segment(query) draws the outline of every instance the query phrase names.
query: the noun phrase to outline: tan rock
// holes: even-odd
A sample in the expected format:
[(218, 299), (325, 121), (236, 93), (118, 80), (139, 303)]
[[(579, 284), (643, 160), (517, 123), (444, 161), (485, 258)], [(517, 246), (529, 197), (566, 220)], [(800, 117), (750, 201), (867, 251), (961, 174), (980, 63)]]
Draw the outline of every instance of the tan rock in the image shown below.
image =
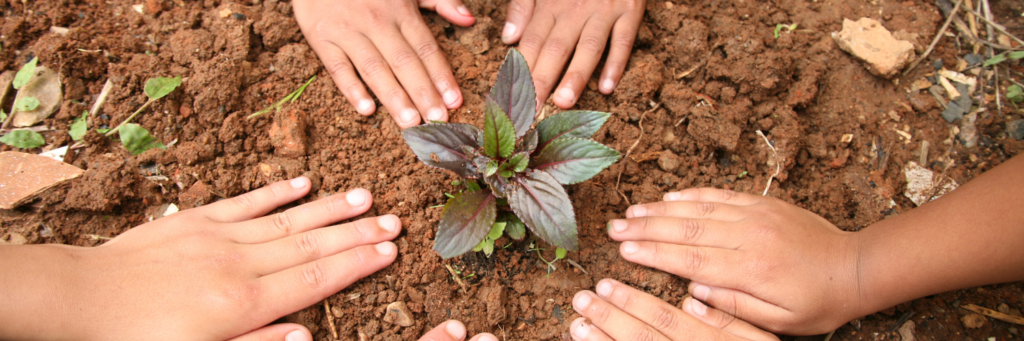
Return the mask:
[(49, 117), (60, 107), (62, 100), (62, 93), (60, 79), (56, 72), (44, 66), (38, 66), (33, 76), (18, 92), (15, 103), (27, 97), (35, 97), (40, 103), (35, 109), (27, 111), (16, 111), (12, 120), (12, 124), (16, 127), (26, 127), (34, 125)]
[(915, 57), (913, 43), (903, 40), (898, 40), (885, 28), (878, 21), (868, 18), (862, 18), (857, 21), (852, 21), (848, 19), (844, 19), (842, 32), (832, 32), (832, 36), (840, 48), (865, 62), (867, 67), (871, 73), (884, 78), (891, 78), (899, 73), (903, 67)]
[(0, 209), (11, 209), (27, 202), (33, 198), (39, 193), (49, 188), (78, 177), (83, 174), (83, 170), (68, 164), (60, 162), (48, 157), (18, 152), (2, 152), (0, 156)]
[(679, 166), (681, 162), (681, 158), (669, 150), (664, 150), (660, 155), (657, 162), (660, 168), (664, 171), (668, 172), (672, 172), (676, 170)]
[(305, 111), (295, 109), (287, 112), (277, 112), (275, 116), (273, 124), (268, 133), (272, 144), (275, 148), (275, 154), (291, 158), (295, 158), (305, 156), (307, 152), (306, 143), (306, 130), (307, 124)]
[(962, 317), (961, 320), (965, 327), (970, 329), (974, 329), (979, 328), (983, 326), (987, 320), (985, 316), (978, 314), (974, 313), (970, 313)]
[(386, 322), (404, 327), (412, 326), (415, 322), (412, 313), (403, 301), (396, 301), (387, 306), (385, 315), (382, 319)]

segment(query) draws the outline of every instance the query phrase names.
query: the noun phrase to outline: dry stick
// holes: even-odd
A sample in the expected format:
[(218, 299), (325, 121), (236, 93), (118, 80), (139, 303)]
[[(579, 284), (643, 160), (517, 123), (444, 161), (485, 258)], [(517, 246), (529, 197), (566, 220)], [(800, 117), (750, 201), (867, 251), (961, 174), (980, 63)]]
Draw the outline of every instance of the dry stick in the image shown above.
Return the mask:
[(965, 7), (964, 9), (979, 17), (988, 24), (993, 26), (997, 30), (1001, 33), (1018, 42), (1019, 44), (1024, 45), (1024, 41), (1011, 34), (1004, 29), (999, 25), (988, 19), (983, 16), (981, 16), (976, 12), (972, 9)]
[(112, 89), (113, 84), (109, 78), (105, 83), (102, 89), (90, 111), (89, 110), (90, 115), (95, 116), (100, 114), (100, 110), (105, 102), (108, 95)]
[[(968, 14), (966, 17), (970, 31), (974, 37), (978, 37), (977, 22), (976, 16), (972, 14)], [(965, 4), (964, 8), (970, 8), (974, 6), (972, 0), (964, 0)], [(974, 49), (974, 53), (978, 53), (980, 51), (980, 47), (977, 42), (973, 42)]]
[(763, 133), (757, 129), (756, 134), (763, 139), (772, 152), (775, 159), (776, 167), (775, 173), (770, 176), (766, 184), (766, 187), (762, 195), (766, 196), (770, 188), (770, 186), (775, 177), (778, 176), (781, 170), (781, 161), (778, 156), (776, 148), (772, 145)]
[(325, 298), (324, 302), (325, 316), (327, 318), (331, 332), (332, 336), (336, 341), (338, 339), (338, 335), (336, 326), (333, 320), (333, 315), (331, 309), (327, 300)]
[(907, 68), (903, 73), (904, 77), (912, 70), (931, 53), (933, 49), (941, 38), (948, 28), (950, 24), (956, 16), (957, 12), (964, 0), (958, 0), (954, 7), (950, 12), (948, 17), (946, 21), (937, 33), (935, 37), (929, 46), (924, 53)]
[(1024, 325), (1024, 318), (1017, 316), (1010, 315), (972, 304), (968, 304), (960, 307), (986, 316), (987, 316), (1003, 321), (1020, 325)]
[(464, 292), (468, 294), (468, 288), (464, 281), (460, 278), (459, 274), (455, 272), (455, 270), (449, 265), (451, 264), (445, 264), (445, 266), (450, 273), (454, 279), (460, 286), (463, 290)]
[[(623, 159), (628, 158), (630, 154), (638, 144), (642, 138), (644, 134), (644, 129), (642, 123), (647, 114), (656, 110), (661, 107), (661, 103), (656, 103), (652, 108), (644, 112), (641, 116), (638, 122), (638, 125), (640, 129), (640, 133), (638, 137), (624, 155)], [(615, 191), (619, 193), (627, 203), (628, 205), (632, 204), (626, 195), (623, 192), (619, 190), (619, 186), (621, 178), (622, 173), (624, 172), (625, 164), (618, 174), (616, 182)]]

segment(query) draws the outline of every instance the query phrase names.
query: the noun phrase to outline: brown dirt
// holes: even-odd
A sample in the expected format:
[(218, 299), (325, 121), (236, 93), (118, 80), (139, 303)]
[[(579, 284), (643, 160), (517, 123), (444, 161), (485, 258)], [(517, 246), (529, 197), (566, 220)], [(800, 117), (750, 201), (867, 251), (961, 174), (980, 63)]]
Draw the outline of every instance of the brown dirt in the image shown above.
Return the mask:
[[(504, 339), (567, 340), (568, 323), (577, 316), (570, 307), (571, 295), (605, 277), (616, 278), (678, 305), (688, 281), (622, 261), (604, 229), (607, 220), (621, 216), (629, 203), (655, 202), (666, 191), (706, 185), (760, 194), (775, 164), (769, 165), (771, 153), (754, 131), (762, 129), (779, 149), (783, 170), (768, 193), (820, 214), (845, 230), (856, 230), (914, 206), (903, 195), (902, 165), (919, 158), (921, 141), (930, 141), (929, 167), (940, 172), (948, 159), (956, 162), (945, 174), (961, 183), (1021, 152), (1024, 143), (1006, 137), (1003, 123), (1021, 114), (995, 115), (995, 103), (979, 119), (980, 147), (968, 149), (955, 142), (933, 99), (925, 94), (907, 94), (906, 87), (929, 71), (927, 64), (898, 84), (872, 76), (861, 64), (835, 46), (828, 33), (840, 30), (842, 18), (872, 17), (891, 30), (917, 34), (916, 47), (927, 46), (943, 19), (930, 1), (700, 1), (649, 1), (634, 54), (620, 87), (611, 97), (598, 94), (594, 78), (576, 107), (613, 112), (613, 116), (594, 138), (624, 153), (644, 133), (632, 155), (589, 181), (568, 187), (579, 221), (582, 251), (568, 256), (589, 271), (587, 275), (561, 261), (550, 277), (527, 242), (514, 243), (489, 259), (474, 253), (444, 262), (430, 249), (440, 211), (454, 175), (418, 163), (386, 112), (360, 118), (339, 94), (297, 28), (288, 3), (276, 1), (145, 1), (148, 14), (138, 14), (127, 0), (27, 2), (9, 0), (2, 3), (0, 70), (15, 69), (33, 56), (60, 72), (66, 94), (59, 113), (44, 123), (55, 129), (43, 133), (51, 147), (67, 144), (70, 119), (91, 105), (107, 78), (115, 85), (100, 116), (91, 117), (91, 127), (115, 125), (143, 103), (142, 84), (152, 76), (184, 75), (184, 85), (136, 119), (171, 148), (131, 157), (119, 144), (90, 133), (90, 146), (69, 157), (69, 162), (88, 171), (78, 180), (50, 191), (29, 206), (0, 214), (0, 234), (5, 240), (23, 235), (32, 243), (61, 243), (91, 247), (102, 241), (89, 235), (111, 237), (148, 220), (161, 204), (176, 203), (184, 209), (239, 194), (278, 180), (306, 174), (314, 181), (314, 191), (304, 202), (356, 187), (368, 188), (376, 197), (369, 215), (392, 213), (402, 217), (406, 230), (396, 241), (401, 252), (395, 264), (328, 298), (343, 314), (335, 320), (343, 339), (355, 339), (358, 330), (372, 340), (413, 339), (449, 317), (466, 322), (471, 332), (491, 332)], [(979, 329), (966, 329), (959, 319), (967, 313), (956, 305), (970, 303), (993, 308), (1003, 303), (1018, 313), (1024, 303), (1024, 285), (1018, 283), (959, 290), (909, 302), (842, 326), (833, 340), (892, 339), (899, 318), (912, 313), (918, 339), (1022, 339), (1012, 324), (991, 320)], [(467, 1), (480, 20), (472, 29), (455, 28), (431, 12), (424, 15), (460, 80), (466, 105), (452, 114), (453, 121), (479, 123), (483, 100), (507, 48), (496, 37), (505, 16), (505, 3)], [(244, 118), (289, 93), (314, 74), (319, 76), (290, 111), (249, 121)], [(319, 304), (285, 318), (307, 325), (319, 341), (331, 339), (324, 310)], [(403, 328), (381, 322), (387, 303), (405, 300), (416, 316), (415, 326)], [(992, 1), (1000, 22), (1022, 35), (1021, 3), (1008, 0)], [(962, 52), (948, 38), (931, 55), (952, 65)], [(464, 293), (443, 265), (459, 268), (472, 286)], [(799, 31), (772, 38), (775, 24), (799, 22)], [(71, 28), (67, 37), (48, 33), (51, 25)], [(675, 77), (707, 59), (707, 64), (683, 78)], [(854, 134), (852, 144), (840, 143), (842, 134)], [(912, 140), (904, 141), (895, 130), (908, 131)], [(624, 199), (614, 189), (619, 173)], [(165, 175), (169, 180), (147, 180), (150, 175)]]

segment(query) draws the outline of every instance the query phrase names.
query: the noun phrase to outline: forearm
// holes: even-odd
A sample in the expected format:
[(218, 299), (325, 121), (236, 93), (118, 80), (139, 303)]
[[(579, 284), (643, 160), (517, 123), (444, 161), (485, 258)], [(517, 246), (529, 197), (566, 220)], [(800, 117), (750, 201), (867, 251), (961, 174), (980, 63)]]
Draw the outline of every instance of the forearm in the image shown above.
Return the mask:
[(858, 268), (860, 296), (867, 314), (916, 298), (961, 288), (1020, 280), (1024, 280), (1024, 249), (1020, 246), (1024, 238), (1024, 156), (1017, 156), (987, 172), (941, 198), (895, 217), (873, 224), (858, 234), (860, 252)]
[(22, 246), (0, 246), (0, 303), (0, 321), (4, 321), (0, 326), (0, 339), (58, 339), (72, 330), (66, 317), (73, 314), (67, 305), (73, 294), (68, 291), (73, 278), (71, 272), (74, 262), (74, 253), (72, 247), (52, 245), (26, 245)]

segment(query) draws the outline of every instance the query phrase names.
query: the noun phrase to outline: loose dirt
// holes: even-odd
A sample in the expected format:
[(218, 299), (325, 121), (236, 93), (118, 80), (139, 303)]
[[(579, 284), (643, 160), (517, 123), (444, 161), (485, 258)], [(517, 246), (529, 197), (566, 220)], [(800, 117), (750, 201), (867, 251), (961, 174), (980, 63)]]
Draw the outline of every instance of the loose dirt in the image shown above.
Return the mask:
[[(679, 305), (688, 280), (623, 261), (605, 231), (607, 220), (622, 216), (628, 205), (657, 201), (667, 191), (706, 186), (760, 194), (779, 161), (782, 170), (767, 193), (819, 214), (850, 232), (915, 206), (901, 194), (905, 184), (901, 167), (920, 158), (921, 142), (929, 141), (928, 167), (962, 183), (1024, 150), (1024, 144), (1003, 133), (1006, 120), (1022, 118), (1005, 107), (1001, 116), (992, 103), (978, 121), (979, 147), (967, 149), (957, 142), (931, 95), (905, 90), (931, 70), (926, 63), (898, 84), (872, 76), (856, 59), (838, 49), (828, 34), (841, 28), (842, 18), (871, 17), (912, 39), (919, 51), (927, 46), (944, 19), (930, 1), (649, 1), (631, 61), (618, 89), (610, 96), (599, 95), (593, 78), (576, 107), (614, 113), (594, 138), (624, 153), (645, 132), (630, 156), (586, 182), (568, 187), (579, 221), (581, 251), (568, 254), (587, 274), (561, 261), (551, 275), (526, 242), (515, 242), (488, 258), (474, 252), (445, 262), (430, 249), (446, 193), (455, 175), (419, 164), (386, 111), (362, 118), (347, 104), (300, 33), (288, 3), (271, 0), (235, 1), (145, 1), (141, 14), (127, 1), (4, 1), (0, 70), (16, 69), (33, 56), (60, 73), (65, 93), (59, 113), (43, 123), (54, 129), (43, 133), (51, 147), (71, 143), (66, 132), (72, 118), (90, 107), (108, 78), (115, 87), (90, 127), (115, 126), (143, 103), (142, 85), (149, 77), (182, 75), (185, 84), (136, 119), (170, 148), (132, 156), (117, 143), (90, 132), (88, 147), (69, 155), (67, 162), (87, 170), (81, 178), (51, 190), (27, 206), (0, 214), (0, 234), (5, 240), (24, 237), (30, 242), (92, 246), (147, 221), (163, 204), (175, 203), (184, 209), (237, 195), (274, 181), (305, 175), (313, 179), (314, 191), (300, 203), (361, 186), (376, 197), (369, 215), (396, 213), (407, 230), (396, 240), (400, 253), (396, 263), (327, 299), (336, 312), (328, 316), (320, 303), (283, 319), (307, 325), (318, 340), (331, 340), (329, 319), (333, 318), (342, 339), (413, 340), (446, 318), (465, 321), (471, 333), (490, 332), (505, 340), (568, 340), (568, 325), (576, 316), (569, 303), (573, 294), (608, 276)], [(960, 319), (968, 313), (956, 306), (969, 303), (992, 308), (1004, 303), (1017, 314), (1024, 304), (1024, 286), (1018, 283), (954, 291), (909, 302), (840, 327), (832, 340), (895, 339), (901, 317), (915, 321), (917, 339), (1020, 339), (1016, 326), (991, 319), (978, 329), (966, 329)], [(505, 17), (505, 2), (468, 1), (467, 5), (480, 19), (472, 29), (455, 28), (432, 12), (424, 16), (451, 64), (465, 96), (464, 106), (451, 114), (453, 121), (480, 124), (484, 97), (508, 48), (497, 37)], [(291, 92), (315, 74), (318, 78), (298, 101), (281, 114), (245, 119)], [(1020, 2), (992, 0), (998, 21), (1023, 37)], [(387, 304), (399, 300), (407, 302), (417, 321), (409, 328), (382, 322)], [(931, 54), (951, 66), (964, 51), (947, 38)], [(465, 293), (444, 267), (457, 268), (471, 287)], [(799, 23), (798, 30), (773, 38), (775, 24)], [(761, 129), (778, 150), (777, 159), (756, 132)], [(50, 33), (51, 25), (71, 28), (66, 36)]]

